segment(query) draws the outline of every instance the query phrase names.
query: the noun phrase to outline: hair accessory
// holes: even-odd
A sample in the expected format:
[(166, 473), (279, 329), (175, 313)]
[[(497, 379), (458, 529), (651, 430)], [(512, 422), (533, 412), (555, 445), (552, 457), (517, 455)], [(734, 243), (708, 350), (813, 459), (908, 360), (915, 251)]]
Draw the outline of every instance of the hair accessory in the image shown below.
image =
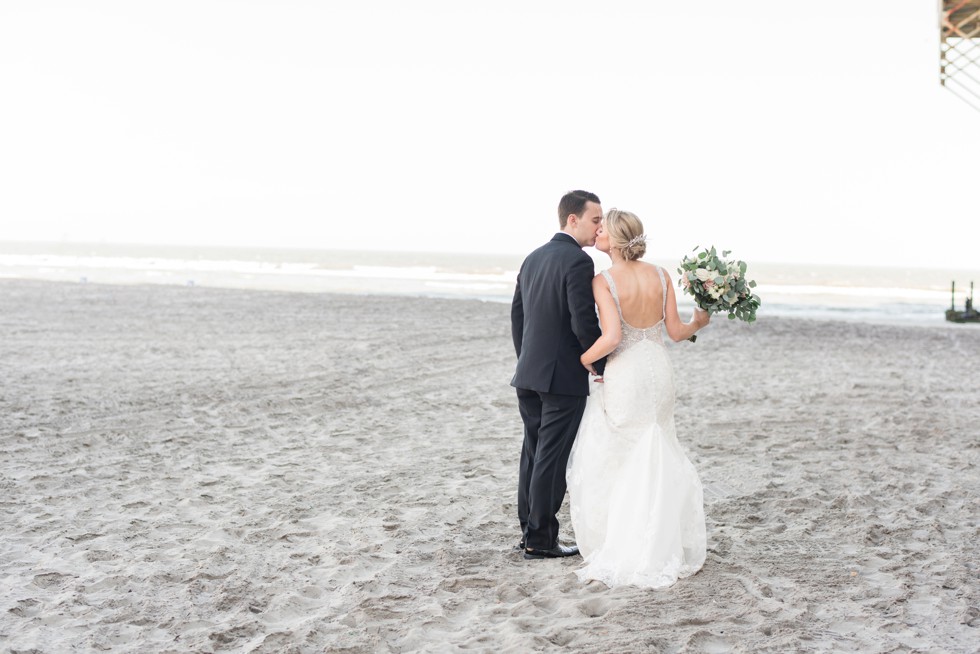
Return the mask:
[(641, 243), (645, 243), (646, 239), (646, 235), (641, 233), (629, 240), (625, 247), (627, 248), (631, 248)]

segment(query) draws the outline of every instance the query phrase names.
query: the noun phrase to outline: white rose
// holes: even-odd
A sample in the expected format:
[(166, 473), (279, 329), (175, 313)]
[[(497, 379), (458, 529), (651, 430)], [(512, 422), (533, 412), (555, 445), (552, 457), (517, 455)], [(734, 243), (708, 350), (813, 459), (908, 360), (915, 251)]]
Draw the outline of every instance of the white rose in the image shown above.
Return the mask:
[(696, 277), (702, 282), (712, 278), (715, 276), (706, 269), (702, 268), (698, 268), (695, 272)]

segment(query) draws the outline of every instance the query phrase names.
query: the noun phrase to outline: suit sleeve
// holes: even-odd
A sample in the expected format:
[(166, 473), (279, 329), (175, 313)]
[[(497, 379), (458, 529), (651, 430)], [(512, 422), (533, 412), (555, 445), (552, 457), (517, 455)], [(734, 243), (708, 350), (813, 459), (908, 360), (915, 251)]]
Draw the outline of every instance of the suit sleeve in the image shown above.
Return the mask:
[[(570, 269), (566, 285), (568, 306), (571, 316), (571, 322), (572, 330), (584, 351), (589, 349), (601, 335), (592, 288), (592, 280), (594, 276), (594, 265), (587, 255), (578, 259)], [(594, 364), (597, 370), (601, 374), (604, 367), (605, 359), (601, 359)]]
[(511, 309), (512, 337), (516, 353), (518, 358), (520, 357), (523, 337), (524, 319), (524, 312), (519, 273), (518, 277)]

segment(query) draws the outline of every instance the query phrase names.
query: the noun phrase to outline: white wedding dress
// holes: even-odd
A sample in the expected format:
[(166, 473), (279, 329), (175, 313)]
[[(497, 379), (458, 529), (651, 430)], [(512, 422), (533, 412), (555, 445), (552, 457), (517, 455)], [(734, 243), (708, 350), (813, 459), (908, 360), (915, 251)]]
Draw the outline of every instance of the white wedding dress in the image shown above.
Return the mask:
[[(672, 367), (663, 342), (663, 320), (648, 329), (637, 329), (624, 322), (614, 281), (608, 271), (603, 271), (617, 306), (622, 327), (622, 342), (608, 358), (604, 373), (604, 383), (594, 383), (567, 467), (570, 514), (576, 540), (584, 559), (584, 566), (575, 572), (581, 580), (599, 580), (608, 586), (627, 585), (662, 588), (698, 571), (706, 559), (706, 536), (702, 486), (696, 470), (677, 440), (674, 419), (675, 392)], [(658, 267), (666, 307), (666, 290), (663, 269)]]

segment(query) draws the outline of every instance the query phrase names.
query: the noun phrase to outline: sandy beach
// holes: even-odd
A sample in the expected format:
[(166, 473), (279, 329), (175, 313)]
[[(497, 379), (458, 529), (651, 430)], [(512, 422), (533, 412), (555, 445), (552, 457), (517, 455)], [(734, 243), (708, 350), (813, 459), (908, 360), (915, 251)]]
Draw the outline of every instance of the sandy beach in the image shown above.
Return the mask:
[[(695, 342), (669, 346), (678, 385), (677, 432), (705, 485), (709, 556), (702, 572), (663, 591), (582, 585), (572, 573), (581, 560), (525, 561), (513, 548), (519, 540), (515, 503), (521, 425), (510, 380), (514, 364), (507, 305), (472, 301), (234, 290), (173, 286), (123, 286), (0, 280), (0, 641), (3, 651), (55, 653), (73, 651), (156, 652), (755, 652), (760, 651), (975, 652), (980, 645), (980, 326), (903, 327), (765, 317), (752, 326), (716, 319)], [(573, 540), (566, 504), (561, 516), (565, 539)]]

